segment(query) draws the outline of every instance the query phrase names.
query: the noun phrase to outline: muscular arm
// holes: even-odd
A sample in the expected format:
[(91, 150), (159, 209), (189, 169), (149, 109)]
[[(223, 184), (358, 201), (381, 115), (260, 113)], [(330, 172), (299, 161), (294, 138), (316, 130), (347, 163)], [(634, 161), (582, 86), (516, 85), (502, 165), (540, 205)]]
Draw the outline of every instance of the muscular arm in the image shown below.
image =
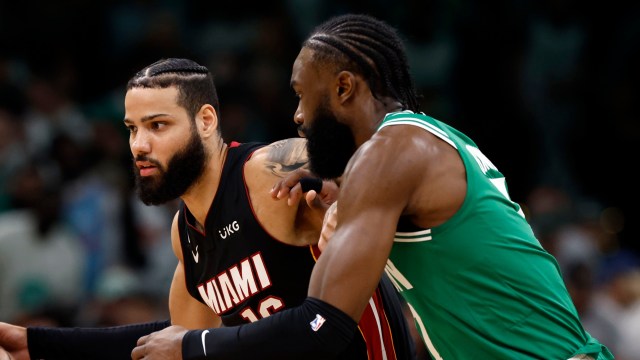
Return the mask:
[(321, 226), (327, 207), (337, 200), (339, 188), (336, 182), (331, 180), (318, 181), (321, 188), (313, 191), (313, 194), (303, 195), (308, 189), (303, 190), (301, 179), (309, 180), (317, 177), (309, 169), (309, 161), (306, 149), (306, 139), (294, 138), (275, 142), (267, 147), (268, 151), (264, 165), (276, 176), (281, 179), (272, 187), (271, 196), (275, 199), (282, 199), (287, 198), (287, 204), (291, 207), (297, 208), (296, 222), (292, 225), (298, 239), (313, 238), (316, 243)]
[(415, 156), (401, 156), (403, 152), (411, 153), (406, 143), (400, 144), (379, 134), (370, 141), (364, 144), (354, 156), (345, 173), (340, 200), (337, 205), (337, 226), (329, 244), (324, 250), (313, 271), (309, 288), (309, 296), (323, 300), (341, 310), (357, 321), (361, 316), (371, 294), (378, 284), (390, 252), (398, 220), (405, 211), (419, 179), (422, 179), (423, 159)]
[(359, 319), (368, 297), (377, 284), (384, 269), (393, 244), (394, 235), (400, 216), (408, 216), (415, 225), (425, 228), (435, 227), (445, 222), (458, 211), (466, 196), (466, 172), (461, 159), (456, 149), (428, 132), (418, 131), (409, 126), (391, 126), (381, 130), (358, 150), (352, 159), (346, 171), (337, 208), (337, 226), (331, 240), (314, 268), (310, 282), (309, 295), (325, 301), (340, 309), (354, 319)]
[[(406, 208), (413, 206), (412, 199), (420, 182), (430, 177), (425, 173), (424, 158), (402, 154), (415, 154), (413, 144), (404, 137), (402, 143), (392, 141), (385, 137), (378, 135), (358, 151), (347, 170), (342, 184), (341, 197), (338, 203), (338, 225), (335, 233), (313, 271), (309, 291), (309, 297), (301, 306), (280, 312), (257, 322), (238, 327), (213, 330), (206, 334), (201, 331), (188, 331), (182, 341), (184, 359), (229, 359), (256, 356), (268, 358), (291, 359), (307, 358), (312, 359), (336, 356), (342, 352), (356, 331), (356, 325), (369, 299), (379, 282), (391, 248), (398, 219), (403, 214), (411, 214)], [(148, 339), (153, 348), (161, 343), (159, 339)], [(165, 334), (180, 337), (180, 332), (175, 329)], [(141, 354), (147, 351), (145, 342), (140, 348)]]
[(308, 166), (308, 159), (306, 151), (306, 139), (294, 138), (275, 142), (264, 147), (255, 152), (245, 166), (245, 179), (248, 187), (253, 209), (258, 220), (269, 233), (280, 241), (293, 245), (301, 246), (317, 243), (325, 210), (318, 207), (310, 208), (304, 198), (300, 196), (290, 207), (286, 201), (273, 201), (270, 191), (275, 184), (297, 172), (303, 171), (307, 172)]
[(274, 142), (265, 147), (264, 150), (266, 151), (263, 165), (267, 169), (274, 175), (279, 178), (283, 178), (293, 171), (301, 168), (308, 169), (308, 158), (306, 150), (306, 140), (301, 138), (292, 138)]

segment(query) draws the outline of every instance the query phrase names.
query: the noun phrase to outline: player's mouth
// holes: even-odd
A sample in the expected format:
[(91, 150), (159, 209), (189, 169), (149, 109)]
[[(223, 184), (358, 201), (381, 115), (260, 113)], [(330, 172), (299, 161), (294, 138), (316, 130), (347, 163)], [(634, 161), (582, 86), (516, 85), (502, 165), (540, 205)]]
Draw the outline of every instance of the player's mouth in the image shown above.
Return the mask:
[(303, 138), (306, 138), (305, 131), (305, 130), (302, 125), (301, 125), (297, 127), (297, 131), (299, 136)]
[(150, 176), (158, 172), (158, 168), (154, 165), (150, 163), (144, 162), (139, 162), (141, 161), (137, 162), (136, 163), (136, 167), (137, 166), (139, 170), (140, 176)]

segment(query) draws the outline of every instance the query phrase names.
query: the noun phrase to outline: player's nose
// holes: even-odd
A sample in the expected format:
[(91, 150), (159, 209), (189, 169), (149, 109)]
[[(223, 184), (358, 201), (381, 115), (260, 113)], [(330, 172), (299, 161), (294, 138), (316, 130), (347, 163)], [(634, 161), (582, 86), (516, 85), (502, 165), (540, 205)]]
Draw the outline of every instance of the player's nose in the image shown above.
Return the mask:
[(304, 118), (303, 113), (300, 106), (299, 104), (294, 114), (294, 123), (298, 125), (302, 125), (304, 122)]
[(151, 146), (149, 139), (143, 131), (138, 131), (135, 137), (130, 139), (130, 145), (131, 151), (134, 156), (141, 154), (149, 154)]

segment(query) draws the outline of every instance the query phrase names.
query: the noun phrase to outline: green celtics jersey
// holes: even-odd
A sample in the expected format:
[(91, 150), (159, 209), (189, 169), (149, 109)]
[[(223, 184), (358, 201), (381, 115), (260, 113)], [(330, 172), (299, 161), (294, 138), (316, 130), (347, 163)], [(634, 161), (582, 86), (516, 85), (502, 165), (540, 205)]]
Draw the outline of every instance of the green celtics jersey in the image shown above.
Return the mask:
[(576, 354), (589, 354), (595, 358), (608, 359), (613, 358), (607, 349), (590, 336), (583, 328), (554, 258), (541, 247), (518, 204), (510, 200), (505, 179), (495, 166), (467, 136), (447, 125), (426, 115), (405, 111), (387, 114), (377, 131), (388, 126), (415, 126), (431, 133), (457, 149), (466, 169), (467, 179), (467, 192), (463, 205), (452, 218), (442, 225), (428, 229), (418, 228), (404, 218), (400, 220), (386, 271), (407, 302), (414, 317), (417, 329), (434, 359), (567, 359)]

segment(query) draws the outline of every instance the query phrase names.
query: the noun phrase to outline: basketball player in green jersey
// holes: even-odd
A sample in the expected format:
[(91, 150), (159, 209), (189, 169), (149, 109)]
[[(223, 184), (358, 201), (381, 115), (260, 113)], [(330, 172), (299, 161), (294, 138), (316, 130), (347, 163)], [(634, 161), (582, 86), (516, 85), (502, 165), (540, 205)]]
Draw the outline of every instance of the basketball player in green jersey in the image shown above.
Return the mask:
[[(418, 104), (402, 43), (394, 29), (370, 16), (346, 15), (333, 18), (315, 29), (304, 44), (293, 66), (291, 85), (300, 99), (294, 119), (305, 138), (312, 171), (323, 178), (342, 178), (339, 199), (325, 219), (324, 237), (331, 237), (313, 271), (306, 301), (300, 306), (240, 328), (188, 331), (175, 327), (139, 340), (138, 359), (166, 359), (166, 353), (181, 351), (186, 359), (264, 358), (303, 359), (329, 358), (340, 351), (355, 332), (356, 324), (384, 270), (389, 274), (409, 306), (423, 340), (433, 359), (613, 359), (612, 353), (584, 330), (554, 258), (540, 246), (518, 205), (510, 200), (503, 175), (468, 137), (444, 123), (418, 112)], [(278, 198), (296, 196), (288, 190), (293, 184), (290, 178), (276, 186), (271, 194)]]

